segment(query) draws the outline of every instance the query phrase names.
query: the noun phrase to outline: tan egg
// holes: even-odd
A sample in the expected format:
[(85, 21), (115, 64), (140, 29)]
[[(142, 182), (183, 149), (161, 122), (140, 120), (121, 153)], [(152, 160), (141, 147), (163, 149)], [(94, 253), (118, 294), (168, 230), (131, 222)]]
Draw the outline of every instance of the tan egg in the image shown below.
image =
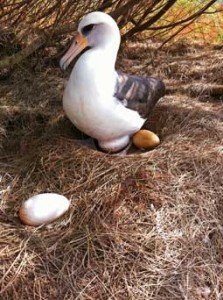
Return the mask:
[(54, 193), (44, 193), (33, 196), (24, 202), (19, 210), (19, 215), (20, 219), (24, 224), (34, 226), (38, 226), (43, 224), (47, 224), (52, 222), (64, 214), (68, 209), (70, 204), (69, 200), (65, 197), (61, 195)]
[(152, 132), (148, 130), (143, 129), (139, 131), (133, 136), (133, 143), (137, 148), (141, 149), (145, 149), (147, 150), (152, 149), (159, 145), (160, 144), (160, 140), (158, 136)]

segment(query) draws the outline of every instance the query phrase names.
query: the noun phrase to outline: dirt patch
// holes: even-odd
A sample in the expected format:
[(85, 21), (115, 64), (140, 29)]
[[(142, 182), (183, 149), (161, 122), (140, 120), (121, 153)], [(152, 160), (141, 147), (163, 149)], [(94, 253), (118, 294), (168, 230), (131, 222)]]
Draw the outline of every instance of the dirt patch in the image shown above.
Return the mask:
[[(2, 299), (139, 299), (169, 300), (181, 299), (212, 300), (221, 299), (223, 292), (223, 207), (222, 203), (223, 181), (223, 118), (221, 94), (217, 99), (208, 94), (192, 97), (183, 91), (182, 86), (189, 83), (208, 84), (222, 84), (222, 50), (187, 45), (182, 54), (171, 47), (157, 54), (149, 45), (131, 42), (119, 58), (118, 65), (124, 71), (161, 76), (168, 87), (179, 86), (161, 100), (147, 122), (147, 127), (157, 133), (161, 140), (161, 145), (145, 156), (123, 157), (108, 155), (88, 149), (74, 138), (84, 138), (63, 115), (61, 101), (64, 84), (63, 73), (56, 67), (45, 66), (37, 70), (25, 66), (16, 68), (6, 80), (2, 80), (0, 95), (1, 107), (0, 119), (1, 153), (0, 161), (1, 171), (1, 205), (0, 222), (1, 236), (0, 273), (0, 294)], [(71, 208), (67, 214), (52, 224), (36, 229), (20, 224), (17, 213), (22, 201), (39, 192), (57, 192), (66, 196), (71, 200)]]

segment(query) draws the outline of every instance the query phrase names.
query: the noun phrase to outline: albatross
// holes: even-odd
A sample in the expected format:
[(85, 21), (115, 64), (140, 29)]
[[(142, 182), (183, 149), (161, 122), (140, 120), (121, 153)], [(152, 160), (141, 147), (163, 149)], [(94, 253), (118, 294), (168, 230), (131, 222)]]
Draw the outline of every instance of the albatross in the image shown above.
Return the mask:
[(113, 18), (107, 14), (102, 12), (93, 12), (86, 15), (80, 22), (72, 44), (60, 61), (60, 65), (62, 69), (66, 69), (73, 59), (79, 54), (80, 55), (74, 66), (64, 92), (63, 99), (63, 107), (66, 115), (75, 126), (84, 133), (97, 141), (99, 147), (104, 151), (113, 153), (118, 152), (126, 148), (131, 142), (132, 136), (141, 129), (148, 115), (157, 102), (165, 94), (165, 87), (162, 81), (156, 78), (131, 75), (126, 74), (115, 69), (115, 65), (120, 44), (121, 38), (119, 29)]

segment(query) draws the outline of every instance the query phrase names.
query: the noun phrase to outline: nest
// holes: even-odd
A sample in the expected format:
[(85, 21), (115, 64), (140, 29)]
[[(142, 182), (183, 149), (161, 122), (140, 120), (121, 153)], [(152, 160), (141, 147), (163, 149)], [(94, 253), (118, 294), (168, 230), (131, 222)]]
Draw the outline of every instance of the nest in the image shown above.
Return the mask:
[[(168, 95), (162, 99), (148, 121), (148, 128), (158, 134), (161, 140), (161, 145), (145, 155), (121, 156), (106, 154), (89, 149), (76, 140), (77, 133), (69, 122), (63, 115), (60, 100), (62, 92), (60, 74), (56, 69), (48, 70), (47, 75), (42, 72), (33, 75), (26, 70), (26, 77), (19, 68), (3, 88), (1, 128), (5, 130), (2, 136), (1, 165), (1, 212), (0, 217), (1, 239), (1, 258), (0, 294), (2, 299), (150, 299), (158, 300), (193, 299), (199, 300), (220, 299), (223, 292), (222, 261), (223, 232), (222, 227), (223, 212), (222, 199), (223, 188), (222, 127), (222, 118), (220, 102), (208, 101), (204, 103), (197, 98), (192, 99), (184, 94)], [(71, 202), (71, 208), (63, 217), (51, 224), (37, 228), (21, 225), (17, 213), (22, 201), (39, 192), (56, 192), (67, 196)], [(163, 54), (163, 63), (157, 63), (157, 72), (165, 71), (166, 54)], [(176, 77), (176, 73), (172, 73), (172, 81)], [(29, 94), (31, 88), (37, 92)], [(171, 79), (163, 73), (167, 81)]]

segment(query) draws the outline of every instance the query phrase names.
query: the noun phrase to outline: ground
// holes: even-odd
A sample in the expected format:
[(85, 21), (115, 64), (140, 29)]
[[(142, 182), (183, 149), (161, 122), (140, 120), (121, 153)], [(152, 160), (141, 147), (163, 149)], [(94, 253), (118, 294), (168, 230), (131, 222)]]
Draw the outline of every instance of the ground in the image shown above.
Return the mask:
[[(223, 300), (223, 143), (223, 113), (221, 88), (223, 84), (223, 55), (221, 46), (214, 47), (179, 43), (156, 53), (157, 44), (130, 42), (122, 51), (118, 59), (118, 67), (124, 71), (162, 77), (167, 87), (167, 93), (150, 116), (146, 126), (160, 136), (161, 142), (159, 147), (147, 153), (128, 156), (106, 155), (84, 147), (76, 138), (83, 137), (64, 116), (61, 101), (67, 74), (63, 74), (53, 59), (34, 57), (10, 71), (6, 70), (1, 75), (0, 102), (1, 107), (0, 118), (0, 181), (1, 185), (0, 224), (1, 237), (0, 266), (0, 299), (11, 299), (86, 299), (183, 300)], [(71, 200), (71, 208), (63, 217), (51, 224), (37, 228), (25, 226), (18, 220), (18, 210), (23, 201), (32, 195), (45, 191), (61, 193)]]

